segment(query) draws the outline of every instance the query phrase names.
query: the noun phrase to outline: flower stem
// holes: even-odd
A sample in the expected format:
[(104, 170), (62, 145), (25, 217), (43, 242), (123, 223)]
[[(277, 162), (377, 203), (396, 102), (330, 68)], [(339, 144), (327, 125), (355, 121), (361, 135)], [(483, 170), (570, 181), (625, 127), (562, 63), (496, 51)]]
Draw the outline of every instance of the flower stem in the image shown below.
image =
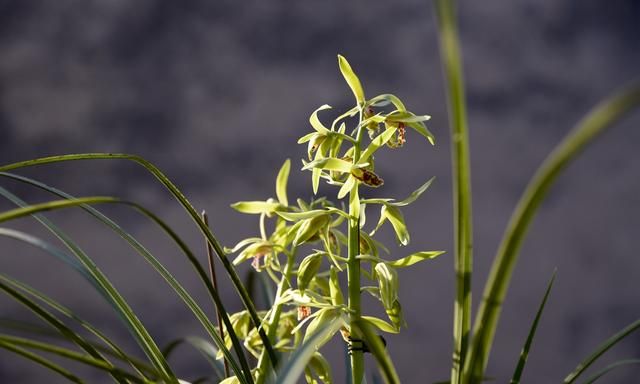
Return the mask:
[[(349, 220), (348, 245), (348, 294), (349, 298), (348, 302), (348, 306), (350, 313), (350, 323), (352, 324), (360, 319), (361, 313), (360, 286), (360, 262), (356, 257), (359, 253), (360, 234), (359, 229), (359, 218)], [(362, 380), (364, 372), (364, 362), (362, 350), (358, 350), (361, 345), (355, 345), (355, 350), (353, 350), (350, 358), (352, 371), (352, 384), (360, 384)], [(356, 333), (356, 331), (353, 327), (350, 329), (352, 340), (361, 340), (362, 336)], [(356, 341), (352, 341), (352, 343), (359, 343)]]
[[(348, 276), (348, 307), (350, 314), (350, 324), (359, 321), (361, 317), (360, 276), (360, 260), (356, 258), (360, 253), (360, 225), (359, 212), (354, 212), (353, 208), (350, 203), (349, 211), (348, 248), (347, 274)], [(351, 337), (356, 348), (352, 351), (350, 360), (351, 364), (352, 380), (352, 384), (361, 384), (364, 374), (364, 357), (361, 349), (362, 335), (351, 326)], [(356, 142), (354, 146), (354, 164), (359, 160), (361, 150), (360, 145), (362, 138), (362, 128), (360, 127), (357, 132)], [(363, 118), (363, 111), (360, 107), (359, 120), (359, 126)], [(357, 193), (358, 184), (353, 188), (356, 188), (355, 193)], [(353, 189), (350, 194), (354, 193)]]

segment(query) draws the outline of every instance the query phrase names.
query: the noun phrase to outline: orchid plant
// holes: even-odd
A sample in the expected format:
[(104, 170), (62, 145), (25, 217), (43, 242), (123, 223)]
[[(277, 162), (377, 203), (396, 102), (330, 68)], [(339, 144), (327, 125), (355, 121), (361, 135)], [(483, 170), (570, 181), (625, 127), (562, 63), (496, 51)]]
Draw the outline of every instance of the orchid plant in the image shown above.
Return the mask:
[[(54, 298), (5, 273), (0, 273), (0, 292), (42, 320), (38, 325), (0, 317), (0, 348), (48, 369), (52, 376), (76, 383), (85, 383), (76, 370), (80, 365), (102, 372), (119, 384), (192, 384), (210, 382), (250, 384), (261, 383), (296, 384), (302, 375), (308, 383), (332, 383), (331, 368), (319, 349), (331, 339), (341, 337), (350, 355), (350, 384), (364, 383), (364, 352), (372, 353), (385, 383), (397, 384), (401, 381), (385, 348), (384, 333), (398, 333), (405, 324), (400, 303), (398, 270), (441, 255), (441, 250), (394, 256), (374, 238), (377, 230), (388, 223), (402, 247), (411, 239), (401, 211), (429, 189), (431, 178), (403, 200), (365, 196), (369, 190), (383, 185), (383, 176), (375, 170), (375, 157), (383, 148), (399, 149), (414, 132), (434, 145), (434, 137), (424, 124), (430, 116), (411, 114), (398, 97), (387, 93), (366, 99), (361, 83), (344, 56), (337, 57), (340, 70), (355, 98), (355, 105), (328, 124), (322, 123), (331, 107), (323, 105), (310, 115), (311, 132), (298, 139), (309, 148), (301, 168), (311, 173), (312, 191), (317, 195), (321, 181), (337, 188), (337, 201), (318, 196), (309, 201), (288, 199), (287, 184), (292, 162), (286, 160), (277, 175), (275, 199), (239, 202), (232, 206), (240, 212), (259, 216), (259, 234), (225, 250), (209, 227), (206, 215), (200, 215), (190, 200), (157, 166), (137, 155), (118, 153), (91, 153), (50, 156), (0, 165), (0, 179), (31, 186), (55, 197), (50, 201), (30, 204), (0, 185), (0, 197), (16, 207), (0, 212), (0, 236), (37, 249), (80, 275), (116, 314), (144, 355), (128, 353), (117, 341)], [(503, 305), (527, 232), (544, 198), (565, 167), (602, 133), (640, 106), (640, 83), (632, 83), (595, 106), (555, 148), (536, 171), (515, 208), (492, 263), (476, 316), (472, 317), (472, 249), (471, 168), (462, 64), (453, 0), (434, 0), (450, 117), (453, 193), (453, 258), (456, 294), (453, 304), (453, 349), (449, 384), (478, 384), (486, 381), (488, 363)], [(77, 241), (45, 215), (47, 211), (80, 208), (127, 244), (159, 274), (201, 326), (204, 337), (181, 336), (161, 346), (161, 338), (153, 336), (121, 292)], [(83, 160), (129, 161), (143, 167), (173, 197), (206, 240), (210, 271), (206, 272), (191, 246), (165, 221), (139, 203), (110, 196), (75, 197), (55, 187), (13, 172), (28, 167)], [(139, 239), (97, 208), (96, 204), (122, 206), (136, 211), (172, 241), (176, 250), (191, 266), (216, 310), (217, 324), (203, 306)], [(640, 328), (640, 318), (605, 340), (563, 379), (565, 384), (573, 384), (611, 348)], [(170, 361), (179, 345), (193, 346), (210, 364), (211, 371), (204, 377), (195, 372), (175, 372), (181, 368)], [(552, 277), (538, 307), (510, 382), (519, 384), (553, 281)], [(239, 276), (235, 266), (250, 262), (264, 284), (268, 307), (258, 311), (249, 287)], [(236, 314), (227, 311), (216, 284), (214, 256), (245, 308)], [(51, 241), (5, 224), (28, 216), (50, 234)], [(590, 384), (619, 367), (640, 363), (639, 359), (627, 359), (608, 365), (584, 381)], [(386, 318), (371, 316), (374, 308), (362, 308), (361, 295), (370, 295), (381, 302)], [(381, 209), (376, 225), (366, 225), (366, 210), (372, 206)], [(245, 353), (253, 354), (256, 364)]]
[[(237, 253), (233, 265), (249, 261), (256, 271), (266, 274), (277, 287), (271, 308), (261, 314), (262, 323), (274, 348), (281, 352), (293, 351), (310, 338), (324, 325), (337, 322), (341, 325), (314, 342), (315, 350), (305, 374), (308, 383), (331, 382), (329, 365), (318, 349), (340, 331), (351, 355), (351, 368), (353, 383), (361, 383), (364, 371), (363, 352), (373, 350), (378, 354), (384, 338), (373, 338), (377, 348), (369, 346), (362, 328), (370, 327), (386, 333), (398, 333), (404, 322), (400, 303), (397, 270), (442, 255), (442, 251), (417, 252), (402, 258), (384, 258), (389, 249), (374, 239), (375, 232), (386, 223), (390, 224), (400, 245), (407, 245), (410, 238), (401, 210), (422, 195), (432, 182), (432, 177), (405, 199), (398, 201), (392, 198), (365, 198), (366, 189), (383, 186), (383, 178), (375, 172), (375, 154), (384, 147), (391, 149), (401, 148), (407, 139), (407, 128), (412, 129), (433, 145), (434, 137), (424, 124), (429, 115), (417, 115), (409, 111), (398, 97), (385, 93), (367, 100), (358, 78), (345, 58), (338, 55), (339, 69), (355, 97), (355, 105), (334, 119), (330, 126), (322, 123), (319, 114), (332, 108), (325, 104), (313, 112), (308, 120), (313, 131), (299, 138), (298, 144), (307, 144), (308, 159), (302, 161), (302, 170), (310, 171), (313, 193), (317, 194), (321, 180), (338, 188), (337, 199), (348, 197), (348, 209), (343, 209), (325, 196), (308, 201), (298, 199), (294, 205), (287, 196), (287, 183), (292, 163), (287, 159), (278, 173), (275, 190), (277, 199), (271, 198), (265, 201), (241, 201), (231, 206), (240, 212), (259, 215), (260, 236), (242, 240), (227, 252)], [(258, 360), (255, 374), (257, 383), (264, 382), (267, 375), (267, 355), (256, 328), (251, 326), (247, 311), (232, 314), (235, 333), (243, 340), (245, 346)], [(363, 293), (371, 295), (381, 302), (388, 319), (364, 315), (360, 300)], [(380, 206), (380, 218), (373, 229), (365, 230), (367, 206)], [(347, 295), (341, 288), (346, 279)], [(231, 348), (231, 338), (226, 341)]]

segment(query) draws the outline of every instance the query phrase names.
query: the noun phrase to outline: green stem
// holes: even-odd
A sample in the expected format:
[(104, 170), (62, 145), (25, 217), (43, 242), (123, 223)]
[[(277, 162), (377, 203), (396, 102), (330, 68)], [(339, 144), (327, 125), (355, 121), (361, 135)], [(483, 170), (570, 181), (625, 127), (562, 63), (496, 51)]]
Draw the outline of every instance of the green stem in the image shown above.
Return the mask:
[[(359, 253), (360, 234), (359, 227), (359, 219), (349, 219), (348, 246), (348, 297), (349, 295), (348, 305), (350, 312), (350, 323), (352, 324), (360, 320), (361, 315), (360, 278), (360, 261), (356, 257)], [(363, 352), (357, 348), (352, 353), (350, 358), (352, 370), (352, 384), (360, 384), (362, 380), (364, 372), (364, 365)], [(362, 340), (362, 336), (352, 327), (350, 331), (352, 339), (357, 340)], [(354, 346), (359, 348), (359, 345)]]
[[(290, 282), (289, 284), (294, 267), (296, 249), (294, 247), (291, 252), (287, 256), (287, 262), (281, 279), (278, 285), (274, 302), (275, 304), (269, 318), (267, 335), (270, 341), (275, 345), (276, 341), (276, 337), (277, 325), (280, 320), (283, 306), (279, 301), (283, 293), (290, 288)], [(267, 350), (263, 349), (258, 361), (257, 369), (259, 373), (255, 384), (262, 384), (266, 381), (268, 374), (268, 360)]]
[(454, 264), (456, 276), (456, 295), (454, 307), (454, 344), (451, 383), (458, 384), (462, 379), (462, 368), (465, 364), (466, 352), (470, 337), (471, 319), (472, 230), (471, 187), (468, 135), (462, 64), (455, 14), (455, 0), (435, 0), (436, 13), (439, 30), (441, 55), (447, 86), (451, 133), (453, 185), (454, 201), (454, 231), (455, 241)]
[[(348, 307), (350, 314), (350, 325), (359, 322), (361, 317), (360, 266), (360, 260), (356, 258), (360, 253), (360, 228), (359, 213), (354, 211), (350, 204), (349, 212), (348, 247), (348, 260), (347, 264), (348, 286)], [(352, 353), (350, 357), (352, 377), (352, 384), (360, 384), (364, 376), (364, 359), (363, 352), (357, 348)], [(358, 161), (361, 151), (360, 145), (362, 138), (362, 128), (358, 128), (355, 147), (354, 145), (354, 164)], [(352, 326), (350, 330), (352, 339), (357, 340), (362, 340), (362, 334)], [(363, 116), (363, 112), (360, 108), (359, 119), (359, 126)], [(360, 347), (360, 345), (355, 345), (355, 347)], [(355, 188), (359, 188), (357, 184)]]

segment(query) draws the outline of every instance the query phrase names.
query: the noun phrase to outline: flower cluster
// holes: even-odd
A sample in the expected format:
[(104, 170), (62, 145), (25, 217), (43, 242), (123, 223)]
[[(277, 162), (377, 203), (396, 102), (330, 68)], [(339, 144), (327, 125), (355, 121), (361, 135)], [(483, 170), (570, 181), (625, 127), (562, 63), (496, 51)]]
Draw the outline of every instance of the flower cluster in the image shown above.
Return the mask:
[[(356, 100), (356, 105), (336, 118), (330, 126), (322, 124), (319, 114), (331, 108), (325, 104), (312, 113), (309, 120), (313, 131), (300, 138), (297, 143), (308, 145), (308, 159), (302, 161), (302, 169), (311, 171), (313, 191), (316, 195), (321, 180), (338, 187), (338, 200), (349, 195), (348, 211), (323, 197), (307, 201), (298, 198), (295, 204), (288, 200), (287, 185), (291, 164), (288, 159), (278, 173), (276, 184), (276, 199), (239, 202), (231, 206), (242, 213), (259, 215), (260, 236), (246, 239), (226, 251), (238, 254), (232, 262), (236, 265), (249, 261), (255, 270), (267, 276), (277, 287), (269, 309), (260, 313), (262, 324), (277, 351), (290, 352), (310, 338), (322, 325), (340, 321), (342, 334), (353, 335), (351, 327), (354, 316), (382, 332), (397, 333), (404, 324), (398, 291), (399, 287), (397, 270), (440, 255), (440, 251), (419, 252), (399, 259), (385, 259), (380, 251), (389, 253), (387, 249), (372, 237), (385, 222), (390, 223), (400, 245), (409, 243), (409, 233), (400, 209), (416, 200), (431, 184), (432, 178), (400, 202), (390, 198), (360, 198), (360, 186), (376, 188), (384, 184), (383, 178), (375, 172), (374, 155), (381, 147), (401, 148), (407, 139), (407, 129), (412, 129), (433, 144), (435, 140), (424, 123), (430, 116), (412, 114), (396, 96), (387, 93), (366, 100), (359, 80), (346, 60), (339, 55), (339, 67)], [(259, 378), (267, 367), (261, 342), (245, 311), (231, 316), (234, 329), (247, 348), (259, 360), (255, 373)], [(358, 284), (355, 291), (370, 294), (381, 302), (388, 319), (360, 314), (361, 309), (352, 303), (353, 284)], [(307, 382), (332, 382), (329, 366), (321, 354), (317, 351), (306, 369)], [(372, 205), (380, 206), (380, 218), (373, 230), (365, 231), (366, 208)], [(345, 281), (345, 272), (356, 264), (360, 275), (357, 281)], [(330, 333), (315, 343), (318, 349), (335, 335)], [(347, 125), (357, 117), (357, 124), (348, 132)], [(345, 283), (349, 292), (346, 301), (343, 289)], [(370, 269), (360, 268), (361, 263), (369, 263)], [(360, 284), (360, 277), (372, 284)]]

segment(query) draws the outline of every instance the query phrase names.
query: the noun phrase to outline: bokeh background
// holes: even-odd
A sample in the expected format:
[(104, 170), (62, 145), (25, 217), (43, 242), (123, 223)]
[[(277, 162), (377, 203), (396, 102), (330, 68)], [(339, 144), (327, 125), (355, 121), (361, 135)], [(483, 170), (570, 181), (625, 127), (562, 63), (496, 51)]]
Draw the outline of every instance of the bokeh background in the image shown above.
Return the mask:
[[(450, 157), (447, 117), (433, 10), (429, 1), (126, 1), (122, 0), (74, 1), (0, 0), (0, 163), (71, 152), (120, 152), (140, 154), (167, 172), (198, 208), (209, 210), (213, 231), (226, 246), (257, 233), (257, 218), (242, 216), (229, 208), (230, 202), (274, 197), (273, 183), (278, 168), (287, 157), (297, 166), (306, 149), (294, 142), (309, 130), (308, 114), (324, 102), (341, 109), (350, 106), (353, 98), (337, 71), (336, 54), (345, 54), (360, 77), (368, 95), (391, 92), (400, 96), (412, 111), (433, 115), (429, 126), (439, 140), (434, 148), (411, 131), (406, 148), (380, 156), (377, 169), (387, 183), (375, 194), (402, 198), (433, 175), (437, 182), (405, 214), (413, 239), (407, 248), (392, 247), (394, 258), (419, 250), (445, 249), (448, 255), (401, 272), (401, 299), (410, 328), (387, 340), (403, 383), (427, 383), (449, 378), (453, 291)], [(475, 226), (474, 300), (477, 304), (492, 258), (511, 211), (532, 173), (554, 146), (595, 103), (640, 74), (640, 2), (634, 0), (460, 1), (460, 24), (469, 109)], [(530, 230), (505, 305), (488, 372), (498, 382), (507, 382), (546, 284), (555, 267), (559, 273), (525, 372), (526, 383), (557, 383), (607, 336), (640, 317), (638, 238), (640, 223), (640, 131), (637, 111), (596, 141), (555, 185)], [(72, 234), (122, 290), (161, 345), (181, 335), (202, 334), (194, 319), (149, 267), (120, 240), (80, 212), (57, 212), (49, 216)], [(182, 210), (152, 177), (133, 163), (96, 161), (43, 167), (20, 171), (78, 195), (112, 195), (139, 201), (173, 223), (191, 245), (202, 253), (202, 240)], [(83, 280), (39, 252), (3, 238), (0, 270), (46, 291), (136, 351), (116, 317)], [(151, 248), (198, 298), (205, 297), (188, 264), (152, 224), (125, 208), (104, 208)], [(46, 371), (0, 350), (0, 383), (58, 383)], [(178, 372), (191, 379), (208, 369), (187, 347), (174, 360)], [(633, 336), (607, 354), (600, 364), (640, 355), (640, 337)], [(310, 198), (309, 174), (292, 172), (289, 196)], [(37, 320), (6, 297), (0, 299), (0, 317)], [(335, 366), (336, 383), (343, 382), (343, 343), (336, 341), (326, 348)], [(48, 196), (3, 179), (0, 184), (30, 201), (44, 201)], [(610, 375), (603, 383), (633, 383), (640, 371), (632, 366)], [(10, 224), (48, 238), (30, 219)], [(223, 290), (232, 310), (241, 308), (227, 283)], [(108, 382), (104, 376), (80, 370), (90, 383)], [(383, 229), (381, 236), (393, 244), (390, 228)]]

